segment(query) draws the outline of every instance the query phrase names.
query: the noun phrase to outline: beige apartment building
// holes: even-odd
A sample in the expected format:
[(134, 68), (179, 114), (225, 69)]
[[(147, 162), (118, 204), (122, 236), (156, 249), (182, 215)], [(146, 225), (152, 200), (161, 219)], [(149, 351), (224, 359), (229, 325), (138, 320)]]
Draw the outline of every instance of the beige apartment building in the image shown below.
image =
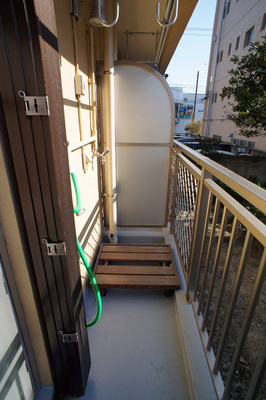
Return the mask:
[(218, 0), (216, 8), (211, 49), (206, 91), (207, 95), (204, 109), (202, 135), (209, 137), (215, 137), (219, 138), (223, 141), (232, 142), (232, 151), (239, 153), (243, 153), (260, 154), (261, 151), (266, 152), (266, 142), (265, 137), (248, 138), (238, 135), (238, 129), (234, 123), (226, 119), (224, 106), (226, 106), (228, 99), (222, 100), (219, 95), (222, 91), (223, 87), (228, 85), (229, 76), (228, 70), (235, 67), (230, 57), (237, 54), (240, 58), (247, 53), (251, 42), (260, 41), (262, 37), (266, 35), (266, 2), (263, 0)]

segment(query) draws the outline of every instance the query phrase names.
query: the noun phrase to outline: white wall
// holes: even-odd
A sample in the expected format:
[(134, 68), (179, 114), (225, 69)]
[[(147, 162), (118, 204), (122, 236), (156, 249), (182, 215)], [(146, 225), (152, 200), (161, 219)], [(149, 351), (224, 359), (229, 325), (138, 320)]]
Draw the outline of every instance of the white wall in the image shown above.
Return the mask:
[[(76, 30), (76, 58), (75, 53), (73, 36), (74, 32), (72, 24), (72, 20), (70, 3), (64, 0), (57, 0), (55, 4), (60, 57), (61, 61), (61, 74), (67, 139), (70, 143), (71, 149), (81, 142), (81, 133), (84, 141), (89, 141), (93, 134), (92, 118), (93, 108), (97, 106), (96, 97), (94, 105), (91, 100), (90, 85), (93, 80), (92, 75), (93, 71), (90, 67), (90, 54), (94, 51), (89, 44), (89, 38), (87, 30), (91, 4), (87, 1), (82, 2), (82, 18), (75, 22)], [(98, 142), (96, 139), (95, 146), (95, 153), (91, 144), (84, 147), (84, 154), (92, 158), (93, 162), (87, 162), (85, 170), (84, 168), (81, 149), (71, 152), (72, 159), (80, 193), (81, 199), (81, 207), (86, 210), (81, 216), (75, 216), (76, 233), (82, 245), (88, 259), (91, 264), (102, 236), (102, 223), (99, 190), (98, 172), (99, 166), (99, 160), (97, 156)], [(80, 102), (81, 128), (79, 122), (78, 100), (75, 93), (74, 78), (76, 72), (81, 75), (84, 83), (85, 91), (84, 95), (80, 96)], [(87, 277), (86, 269), (81, 264), (81, 277)], [(73, 204), (76, 204), (75, 194), (73, 189)], [(101, 29), (94, 32), (101, 34)], [(95, 85), (93, 90), (97, 91)]]

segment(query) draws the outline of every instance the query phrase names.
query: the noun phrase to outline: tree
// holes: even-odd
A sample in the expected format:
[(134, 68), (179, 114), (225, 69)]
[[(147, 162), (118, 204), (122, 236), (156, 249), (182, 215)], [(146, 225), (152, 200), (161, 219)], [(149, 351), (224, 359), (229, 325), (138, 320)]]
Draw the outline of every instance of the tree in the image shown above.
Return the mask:
[(185, 131), (189, 131), (192, 134), (196, 135), (200, 135), (202, 123), (202, 121), (200, 120), (196, 121), (194, 121), (190, 123), (186, 124), (185, 128), (184, 129)]
[(226, 96), (229, 100), (232, 96), (235, 101), (228, 103), (232, 110), (226, 110), (226, 115), (228, 119), (233, 121), (240, 129), (239, 134), (247, 137), (262, 136), (266, 136), (266, 35), (261, 42), (251, 43), (248, 54), (240, 58), (235, 55), (230, 60), (236, 65), (236, 69), (232, 69), (228, 71), (230, 77), (229, 82), (229, 86), (224, 87), (220, 95), (223, 100)]

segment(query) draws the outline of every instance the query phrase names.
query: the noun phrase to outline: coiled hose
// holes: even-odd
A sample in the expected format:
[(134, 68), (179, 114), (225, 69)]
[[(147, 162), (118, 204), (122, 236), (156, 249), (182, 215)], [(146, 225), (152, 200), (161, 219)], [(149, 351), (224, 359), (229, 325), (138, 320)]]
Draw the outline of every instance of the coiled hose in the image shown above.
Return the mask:
[[(100, 318), (102, 310), (102, 304), (100, 292), (94, 275), (88, 262), (80, 243), (78, 239), (79, 238), (76, 238), (78, 251), (83, 262), (85, 266), (92, 284), (92, 285), (95, 295), (97, 303), (97, 312), (95, 318), (90, 322), (86, 322), (86, 327), (90, 327), (97, 323)], [(73, 206), (73, 210), (75, 214), (79, 213), (81, 208), (81, 201), (77, 182), (76, 178), (75, 173), (72, 172), (71, 175), (75, 191), (76, 199), (76, 207)]]

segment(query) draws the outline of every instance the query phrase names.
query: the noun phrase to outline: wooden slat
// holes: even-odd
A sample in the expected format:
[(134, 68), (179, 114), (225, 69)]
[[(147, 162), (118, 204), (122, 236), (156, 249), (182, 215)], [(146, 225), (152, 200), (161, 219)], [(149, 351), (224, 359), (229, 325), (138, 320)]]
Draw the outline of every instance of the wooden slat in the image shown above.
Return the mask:
[(100, 274), (112, 274), (135, 275), (175, 275), (175, 273), (172, 267), (168, 267), (148, 266), (139, 266), (141, 265), (136, 266), (114, 265), (98, 265), (95, 276), (97, 281), (97, 275)]
[(173, 289), (177, 289), (181, 287), (177, 281), (175, 276), (149, 276), (127, 275), (113, 275), (97, 274), (97, 283), (99, 287), (107, 288), (114, 287), (142, 288)]
[(172, 257), (169, 253), (165, 254), (149, 253), (114, 253), (102, 252), (100, 256), (100, 260), (107, 261), (105, 260), (114, 261), (161, 261), (170, 262), (172, 261)]
[(127, 253), (166, 253), (170, 254), (170, 246), (168, 245), (133, 245), (113, 244), (104, 244), (102, 248), (102, 252)]
[(170, 245), (139, 245), (117, 244), (102, 244), (97, 259), (94, 270), (95, 277), (100, 288), (142, 288), (167, 289), (172, 290), (179, 289), (180, 285), (176, 271), (171, 249)]

